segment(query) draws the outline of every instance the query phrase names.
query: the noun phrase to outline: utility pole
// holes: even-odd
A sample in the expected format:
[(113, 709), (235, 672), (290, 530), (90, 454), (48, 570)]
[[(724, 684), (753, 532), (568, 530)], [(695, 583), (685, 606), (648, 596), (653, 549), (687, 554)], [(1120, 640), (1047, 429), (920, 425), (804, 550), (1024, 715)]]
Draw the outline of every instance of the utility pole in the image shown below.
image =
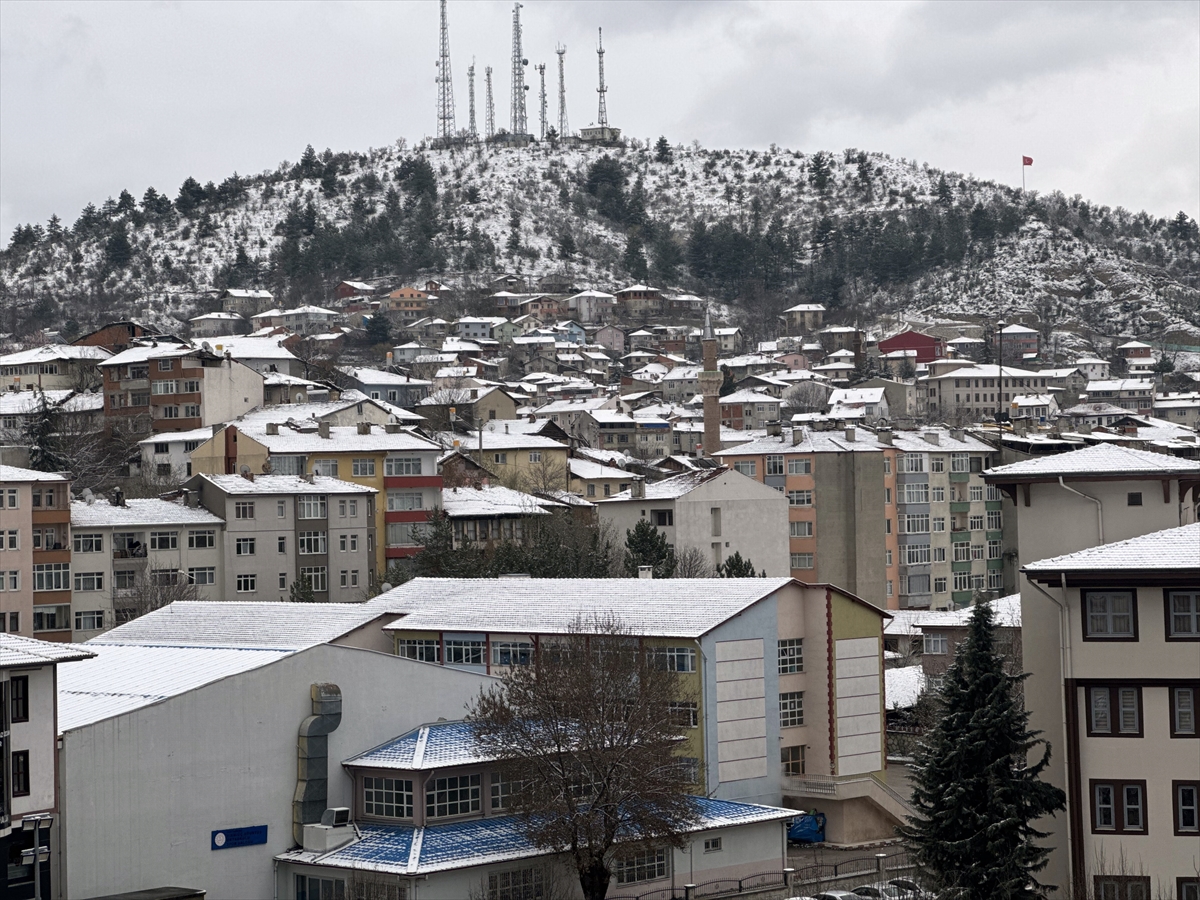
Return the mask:
[(485, 128), (486, 138), (489, 139), (493, 138), (495, 134), (495, 121), (492, 78), (493, 70), (491, 66), (486, 66), (485, 71), (486, 93)]
[(525, 93), (528, 89), (524, 82), (524, 67), (529, 64), (522, 52), (522, 36), (520, 18), (521, 3), (515, 3), (513, 10), (511, 76), (511, 132), (515, 135), (524, 135), (528, 133)]
[(540, 81), (540, 93), (539, 97), (540, 113), (540, 140), (544, 141), (546, 137), (547, 125), (547, 102), (546, 97), (545, 74), (546, 65), (543, 62), (535, 67), (538, 72)]
[(454, 138), (456, 130), (455, 123), (455, 112), (449, 46), (447, 7), (447, 0), (440, 0), (440, 53), (436, 65), (438, 73), (435, 79), (438, 85), (438, 108), (437, 112), (438, 126), (437, 137), (447, 144)]
[(566, 102), (565, 77), (565, 69), (564, 62), (566, 50), (565, 46), (557, 45), (556, 52), (558, 59), (558, 125), (559, 139), (564, 140), (568, 137), (569, 132)]
[(475, 85), (475, 66), (473, 57), (472, 63), (468, 69), (469, 109), (469, 114), (468, 137), (473, 141), (478, 139), (478, 134), (476, 124)]

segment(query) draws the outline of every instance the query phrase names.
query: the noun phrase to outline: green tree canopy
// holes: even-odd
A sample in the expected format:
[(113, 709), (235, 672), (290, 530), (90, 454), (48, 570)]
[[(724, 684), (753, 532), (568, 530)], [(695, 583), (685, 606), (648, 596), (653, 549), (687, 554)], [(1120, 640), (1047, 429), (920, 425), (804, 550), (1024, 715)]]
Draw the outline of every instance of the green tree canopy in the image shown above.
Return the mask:
[(642, 518), (633, 529), (626, 531), (625, 572), (632, 576), (638, 576), (640, 566), (652, 566), (654, 578), (671, 578), (676, 566), (675, 552), (669, 547), (665, 536), (646, 520)]

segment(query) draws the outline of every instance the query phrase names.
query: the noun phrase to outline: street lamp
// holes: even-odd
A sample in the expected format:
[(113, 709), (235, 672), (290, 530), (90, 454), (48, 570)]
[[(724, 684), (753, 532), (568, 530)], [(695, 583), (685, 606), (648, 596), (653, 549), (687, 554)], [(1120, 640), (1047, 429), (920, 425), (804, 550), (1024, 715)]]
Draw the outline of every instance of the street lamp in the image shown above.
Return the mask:
[(21, 855), (23, 863), (31, 862), (33, 866), (34, 884), (34, 900), (41, 900), (40, 883), (40, 863), (49, 861), (50, 851), (49, 846), (43, 847), (41, 843), (42, 823), (45, 822), (47, 838), (55, 817), (50, 814), (24, 816), (21, 827), (23, 831), (32, 831), (34, 835), (32, 848), (22, 850)]

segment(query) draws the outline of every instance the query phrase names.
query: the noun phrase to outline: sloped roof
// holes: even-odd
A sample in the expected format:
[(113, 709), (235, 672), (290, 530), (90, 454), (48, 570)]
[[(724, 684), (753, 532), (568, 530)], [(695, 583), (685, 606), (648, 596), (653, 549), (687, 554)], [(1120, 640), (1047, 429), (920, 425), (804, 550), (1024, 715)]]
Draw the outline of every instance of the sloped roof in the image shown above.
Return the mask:
[(483, 763), (494, 759), (494, 755), (481, 753), (476, 742), (474, 726), (461, 720), (424, 725), (345, 761), (344, 765), (386, 769), (418, 770)]
[(482, 485), (478, 487), (442, 488), (441, 503), (443, 511), (452, 518), (543, 515), (549, 514), (546, 507), (560, 506), (561, 504), (498, 485)]
[(1021, 571), (1030, 573), (1081, 572), (1129, 572), (1147, 570), (1185, 572), (1200, 574), (1200, 522), (1186, 525), (1033, 562), (1023, 567)]
[(0, 632), (0, 668), (53, 664), (93, 658), (96, 654), (79, 644), (51, 642)]
[(719, 398), (720, 404), (754, 404), (759, 403), (780, 404), (782, 400), (768, 394), (752, 390), (745, 389), (732, 392)]
[(14, 466), (0, 465), (0, 483), (5, 482), (17, 483), (22, 482), (55, 482), (62, 483), (68, 480), (62, 475)]
[(179, 502), (159, 499), (127, 499), (124, 506), (115, 506), (102, 499), (90, 504), (84, 501), (73, 501), (71, 505), (71, 524), (74, 529), (93, 527), (122, 526), (189, 525), (222, 525), (224, 520), (201, 507), (191, 508)]
[(0, 366), (9, 366), (69, 359), (100, 361), (111, 357), (112, 353), (103, 347), (88, 345), (56, 344), (49, 344), (0, 356)]
[[(227, 494), (237, 495), (290, 494), (345, 494), (349, 493), (364, 494), (375, 494), (375, 488), (325, 476), (313, 476), (313, 482), (295, 475), (256, 475), (253, 480), (238, 475), (219, 475), (201, 474), (195, 477), (206, 479)], [(422, 449), (437, 449), (432, 447)]]
[(925, 678), (922, 665), (918, 664), (911, 666), (887, 669), (884, 670), (886, 707), (889, 710), (908, 709), (915, 705), (925, 688)]
[(1189, 460), (1170, 455), (1108, 444), (1101, 444), (1063, 453), (1036, 457), (986, 470), (984, 474), (990, 480), (1054, 478), (1060, 476), (1087, 476), (1200, 474), (1200, 461)]
[(689, 471), (644, 486), (645, 498), (633, 498), (631, 490), (626, 490), (605, 499), (601, 503), (610, 503), (641, 499), (648, 501), (674, 500), (687, 494), (709, 481), (729, 471), (728, 467), (723, 466), (719, 468)]
[(720, 579), (550, 579), (516, 578), (487, 579), (417, 578), (376, 599), (390, 610), (405, 614), (384, 630), (478, 631), (519, 634), (540, 633), (569, 633), (574, 626), (588, 632), (595, 617), (616, 614), (634, 635), (698, 638), (761, 599), (794, 582), (790, 578)]

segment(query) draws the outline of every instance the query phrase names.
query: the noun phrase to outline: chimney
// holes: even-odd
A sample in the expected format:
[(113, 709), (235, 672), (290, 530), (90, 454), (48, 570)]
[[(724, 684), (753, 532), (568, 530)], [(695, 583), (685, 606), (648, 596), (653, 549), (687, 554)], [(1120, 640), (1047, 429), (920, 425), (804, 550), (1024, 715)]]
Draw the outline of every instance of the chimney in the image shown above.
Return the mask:
[(856, 430), (854, 425), (848, 425), (845, 429), (844, 434), (845, 440), (853, 443), (856, 439)]
[(923, 439), (928, 443), (940, 446), (940, 434), (935, 431), (927, 431), (922, 433)]
[(653, 566), (647, 565), (642, 565), (638, 567), (638, 579), (653, 579), (654, 576), (653, 571)]
[(265, 433), (268, 435), (279, 435), (279, 427), (278, 423), (274, 423), (268, 422), (265, 426)]
[(803, 430), (799, 425), (794, 425), (792, 429), (792, 445), (795, 446), (799, 445), (802, 441), (804, 435)]
[(328, 421), (320, 421), (318, 424), (318, 433), (321, 439), (330, 439), (330, 426)]
[(394, 434), (399, 433), (400, 429), (400, 424), (397, 422), (388, 422), (385, 426), (385, 431), (389, 434)]
[(893, 445), (893, 435), (890, 428), (882, 428), (877, 431), (877, 438), (879, 442), (888, 445)]
[(298, 779), (293, 801), (293, 840), (303, 846), (305, 825), (320, 823), (327, 807), (328, 793), (328, 735), (337, 729), (340, 724), (342, 709), (342, 700), (339, 685), (328, 683), (311, 684), (310, 690), (312, 714), (300, 724), (298, 735)]
[(110, 504), (117, 507), (127, 507), (123, 490), (118, 487), (114, 488), (110, 497)]
[(963, 428), (955, 428), (951, 430), (951, 437), (955, 440), (961, 442), (965, 440), (965, 432)]
[(358, 422), (357, 425), (357, 433), (361, 435), (366, 435), (371, 433), (370, 423), (364, 422)]
[(778, 420), (773, 420), (766, 423), (766, 434), (769, 436), (780, 436), (782, 433), (782, 423)]
[(186, 507), (195, 509), (199, 507), (200, 499), (200, 495), (198, 491), (185, 491), (184, 498)]
[(645, 499), (645, 485), (643, 476), (633, 476), (630, 489), (631, 499)]

